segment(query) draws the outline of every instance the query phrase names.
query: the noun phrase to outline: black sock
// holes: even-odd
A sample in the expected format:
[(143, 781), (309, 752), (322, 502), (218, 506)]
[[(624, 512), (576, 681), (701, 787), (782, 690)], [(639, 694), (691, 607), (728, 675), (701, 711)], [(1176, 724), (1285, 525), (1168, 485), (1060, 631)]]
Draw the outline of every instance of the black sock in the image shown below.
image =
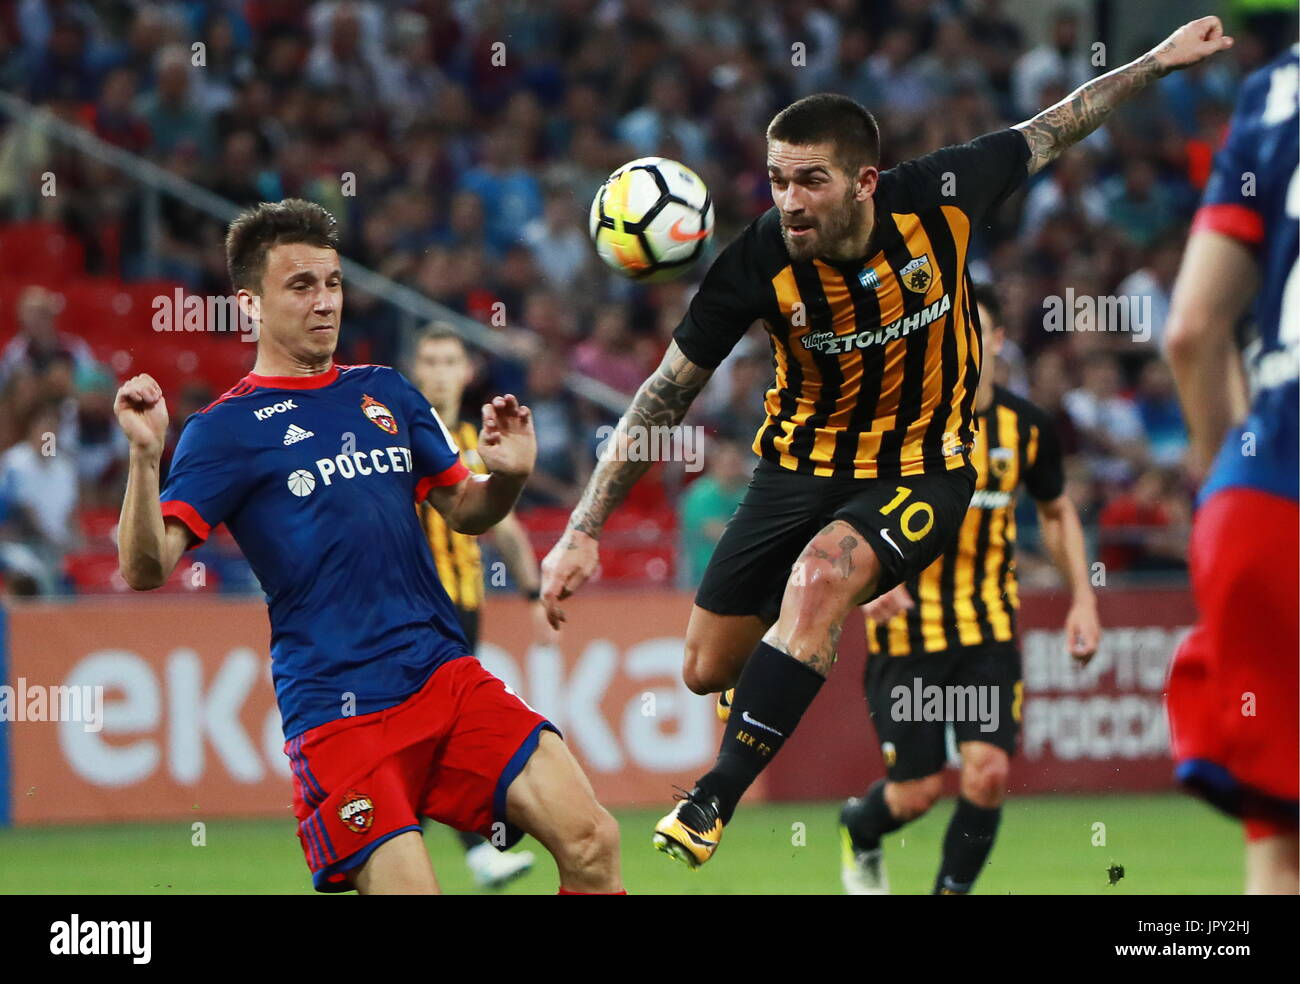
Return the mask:
[(869, 851), (879, 847), (881, 837), (903, 827), (908, 821), (896, 818), (890, 810), (885, 799), (886, 778), (875, 782), (864, 795), (842, 811), (842, 817), (849, 830), (854, 846), (860, 850)]
[(1001, 817), (1001, 807), (985, 808), (976, 805), (960, 796), (945, 835), (942, 862), (932, 894), (965, 894), (969, 892), (984, 865), (993, 845)]
[(729, 822), (740, 799), (792, 732), (826, 679), (809, 666), (761, 641), (755, 652), (746, 663), (736, 686), (730, 714), (715, 767), (697, 782), (697, 787), (706, 794), (718, 796), (723, 823)]
[(485, 838), (478, 834), (472, 832), (456, 831), (457, 836), (464, 850), (468, 851), (487, 842)]

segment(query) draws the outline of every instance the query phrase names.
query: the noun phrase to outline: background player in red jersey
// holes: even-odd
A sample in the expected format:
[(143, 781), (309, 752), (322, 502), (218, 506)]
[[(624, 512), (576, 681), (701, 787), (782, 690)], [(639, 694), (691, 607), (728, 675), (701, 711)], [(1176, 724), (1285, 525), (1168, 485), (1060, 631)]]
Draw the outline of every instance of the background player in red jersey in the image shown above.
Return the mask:
[[(1298, 688), (1300, 636), (1296, 604), (1300, 589), (1300, 199), (1300, 151), (1296, 136), (1300, 102), (1300, 45), (1248, 78), (1195, 220), (1172, 297), (1165, 342), (1188, 424), (1195, 478), (1203, 480), (1190, 545), (1190, 571), (1200, 619), (1175, 656), (1166, 690), (1176, 776), (1186, 787), (1245, 823), (1247, 893), (1294, 894), (1300, 891), (1300, 839), (1297, 835), (1300, 758)], [(1233, 331), (1249, 309), (1258, 333), (1249, 412), (1243, 405), (1243, 379)]]
[[(120, 522), (120, 571), (130, 587), (142, 591), (163, 585), (185, 551), (226, 522), (266, 591), (271, 618), (273, 671), (293, 771), (299, 834), (317, 890), (370, 893), (436, 893), (438, 885), (418, 829), (420, 816), (486, 834), (533, 834), (557, 860), (562, 893), (621, 893), (617, 824), (597, 802), (587, 779), (553, 727), (471, 657), (425, 545), (410, 497), (427, 498), (455, 530), (478, 535), (510, 511), (535, 461), (535, 440), (529, 411), (509, 395), (484, 405), (480, 452), (489, 474), (472, 476), (460, 462), (440, 420), (411, 384), (387, 367), (339, 367), (333, 363), (342, 312), (342, 284), (334, 218), (317, 204), (289, 200), (250, 209), (230, 224), (226, 257), (241, 308), (261, 325), (255, 370), (221, 399), (186, 422), (160, 507), (160, 461), (168, 417), (161, 389), (150, 376), (135, 376), (119, 389), (114, 410), (131, 443), (130, 474)], [(341, 436), (344, 454), (316, 457)]]

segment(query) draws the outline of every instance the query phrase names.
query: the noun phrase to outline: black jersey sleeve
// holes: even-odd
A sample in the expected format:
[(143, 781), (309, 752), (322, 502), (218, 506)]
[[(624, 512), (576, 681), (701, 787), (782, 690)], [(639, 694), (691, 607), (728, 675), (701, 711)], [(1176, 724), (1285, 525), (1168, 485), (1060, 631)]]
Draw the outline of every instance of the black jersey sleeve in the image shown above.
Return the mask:
[(749, 225), (740, 236), (722, 250), (712, 264), (673, 336), (679, 348), (696, 365), (709, 370), (715, 369), (727, 356), (756, 320), (763, 316), (766, 294), (773, 288), (761, 279), (760, 219)]
[(900, 164), (891, 172), (897, 176), (899, 190), (912, 210), (953, 204), (964, 211), (974, 226), (1027, 179), (1027, 164), (1030, 154), (1027, 141), (1020, 131), (1008, 128), (981, 136), (967, 143), (946, 147), (911, 161)]
[(1031, 447), (1036, 444), (1032, 460), (1027, 462), (1023, 475), (1023, 484), (1029, 493), (1036, 501), (1047, 502), (1059, 497), (1064, 489), (1065, 480), (1061, 447), (1054, 425), (1048, 415), (1039, 411), (1032, 415), (1030, 422), (1037, 435), (1037, 442), (1029, 442)]

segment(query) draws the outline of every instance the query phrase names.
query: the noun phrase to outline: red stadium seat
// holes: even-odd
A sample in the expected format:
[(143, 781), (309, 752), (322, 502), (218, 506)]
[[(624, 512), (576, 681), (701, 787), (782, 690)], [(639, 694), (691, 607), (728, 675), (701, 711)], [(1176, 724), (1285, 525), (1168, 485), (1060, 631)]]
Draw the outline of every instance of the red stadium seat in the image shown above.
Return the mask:
[(120, 513), (116, 507), (100, 507), (80, 509), (79, 516), (83, 536), (99, 550), (115, 550), (114, 533), (118, 524)]
[(44, 222), (24, 222), (0, 226), (0, 268), (7, 277), (54, 287), (84, 270), (84, 248), (78, 240), (56, 224)]
[[(118, 559), (116, 553), (96, 552), (69, 555), (65, 558), (64, 570), (78, 594), (122, 594), (131, 590), (118, 573)], [(220, 579), (215, 569), (206, 564), (200, 571), (194, 568), (194, 562), (183, 559), (164, 586), (156, 590), (171, 594), (188, 593), (212, 593), (219, 589)]]

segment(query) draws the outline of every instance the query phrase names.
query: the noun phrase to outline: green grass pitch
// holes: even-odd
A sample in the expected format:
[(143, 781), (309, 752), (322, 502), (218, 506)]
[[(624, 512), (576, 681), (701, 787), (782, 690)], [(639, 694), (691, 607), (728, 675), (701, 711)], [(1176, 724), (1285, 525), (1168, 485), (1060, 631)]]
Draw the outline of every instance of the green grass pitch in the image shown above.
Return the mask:
[[(997, 844), (975, 891), (980, 894), (1235, 894), (1242, 889), (1243, 851), (1240, 827), (1188, 797), (1173, 795), (1035, 796), (1008, 800)], [(172, 823), (0, 830), (0, 893), (44, 894), (313, 894), (291, 821), (213, 821), (206, 824), (206, 846), (192, 846), (190, 820)], [(713, 861), (693, 872), (650, 847), (651, 830), (661, 810), (619, 810), (624, 876), (629, 892), (643, 894), (839, 894), (837, 802), (741, 806)], [(945, 799), (928, 815), (884, 840), (888, 870), (895, 895), (929, 892), (953, 801)], [(432, 827), (425, 836), (444, 893), (476, 892), (451, 832)], [(553, 864), (534, 842), (522, 844), (540, 854), (533, 872), (504, 891), (521, 894), (554, 893), (557, 884)], [(1108, 884), (1107, 870), (1122, 865), (1126, 876), (1114, 886)]]

